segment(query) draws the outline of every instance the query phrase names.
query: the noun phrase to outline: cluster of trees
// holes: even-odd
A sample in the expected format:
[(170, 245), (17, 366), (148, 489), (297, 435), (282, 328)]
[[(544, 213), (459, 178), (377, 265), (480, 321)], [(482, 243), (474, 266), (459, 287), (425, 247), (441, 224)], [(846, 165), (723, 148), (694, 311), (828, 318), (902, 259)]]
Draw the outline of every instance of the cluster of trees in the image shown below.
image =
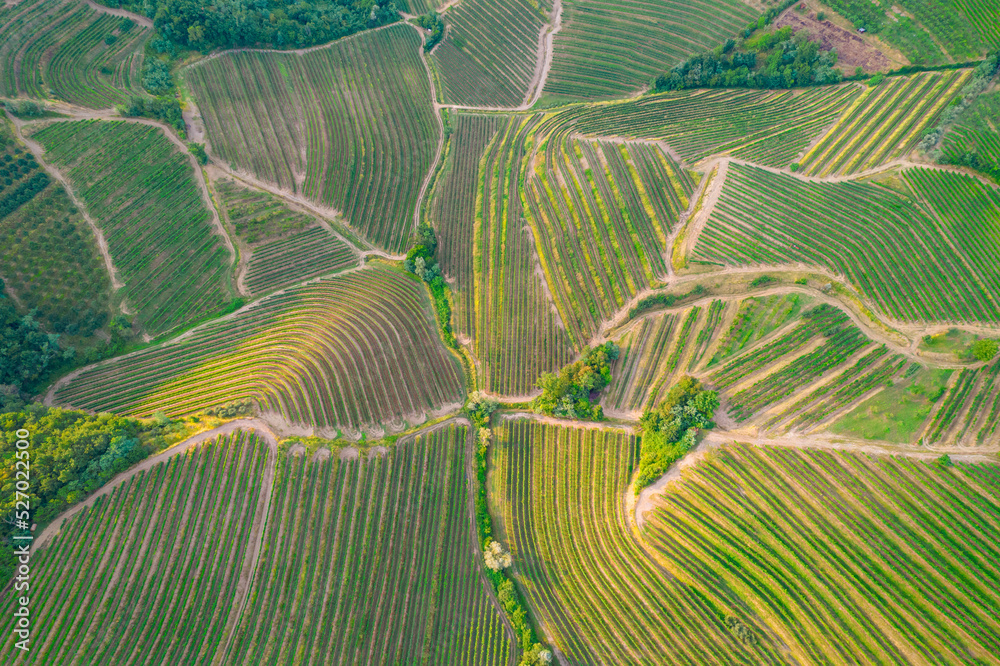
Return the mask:
[(760, 33), (738, 45), (733, 38), (711, 52), (694, 56), (672, 68), (670, 72), (658, 76), (652, 84), (656, 92), (689, 88), (720, 87), (783, 88), (838, 83), (843, 79), (842, 73), (834, 67), (837, 62), (837, 50), (821, 51), (819, 43), (810, 39), (807, 31), (803, 30), (793, 34), (792, 28), (786, 26), (778, 30)]
[(46, 372), (49, 367), (72, 360), (76, 351), (71, 347), (64, 349), (60, 346), (59, 335), (42, 332), (38, 323), (30, 314), (21, 316), (17, 312), (13, 303), (4, 290), (4, 283), (0, 279), (0, 384), (14, 387), (17, 391), (33, 389), (38, 381)]
[(31, 481), (29, 493), (30, 517), (27, 522), (47, 523), (68, 507), (82, 500), (117, 474), (149, 454), (139, 438), (144, 426), (138, 421), (109, 414), (90, 415), (84, 412), (50, 408), (34, 402), (17, 410), (0, 414), (0, 456), (3, 460), (0, 470), (0, 564), (0, 580), (8, 580), (14, 566), (11, 538), (15, 533), (23, 533), (17, 526), (15, 490), (18, 431), (28, 430)]
[(99, 0), (110, 7), (122, 7), (151, 18), (158, 33), (164, 38), (183, 47), (202, 50), (266, 45), (275, 48), (300, 48), (330, 41), (363, 30), (387, 24), (400, 19), (394, 3), (375, 0), (333, 0), (317, 3), (300, 0)]
[[(167, 95), (151, 98), (134, 95), (129, 97), (125, 103), (116, 107), (119, 114), (125, 117), (145, 117), (157, 120), (172, 127), (183, 140), (186, 136), (186, 129), (181, 107), (179, 102), (175, 97)], [(160, 60), (153, 59), (151, 61), (160, 63), (166, 67)]]
[(612, 381), (610, 364), (618, 358), (620, 349), (614, 342), (607, 342), (592, 349), (585, 349), (582, 359), (566, 366), (557, 373), (543, 373), (537, 382), (537, 386), (542, 389), (542, 394), (533, 400), (532, 408), (535, 412), (559, 417), (600, 420), (604, 418), (601, 406), (595, 403), (597, 394)]
[(413, 22), (428, 32), (424, 45), (424, 52), (430, 52), (443, 37), (445, 32), (445, 25), (443, 21), (435, 11), (418, 17)]
[(883, 2), (869, 0), (824, 0), (824, 4), (833, 9), (851, 21), (856, 28), (864, 28), (867, 32), (877, 33), (884, 27), (886, 19), (886, 8)]
[(4, 108), (14, 116), (31, 118), (43, 116), (48, 112), (44, 104), (29, 100), (12, 99), (4, 101)]
[(413, 245), (404, 259), (404, 269), (414, 274), (428, 284), (433, 298), (439, 326), (445, 344), (453, 349), (458, 349), (458, 343), (453, 331), (451, 321), (451, 308), (446, 291), (446, 285), (436, 258), (437, 240), (433, 227), (425, 222), (421, 222), (412, 239)]
[(637, 492), (665, 473), (669, 466), (693, 447), (698, 430), (714, 428), (712, 418), (720, 403), (716, 392), (704, 388), (698, 380), (689, 376), (684, 376), (676, 383), (658, 406), (646, 410), (640, 420), (640, 429), (642, 434), (638, 480), (636, 486)]

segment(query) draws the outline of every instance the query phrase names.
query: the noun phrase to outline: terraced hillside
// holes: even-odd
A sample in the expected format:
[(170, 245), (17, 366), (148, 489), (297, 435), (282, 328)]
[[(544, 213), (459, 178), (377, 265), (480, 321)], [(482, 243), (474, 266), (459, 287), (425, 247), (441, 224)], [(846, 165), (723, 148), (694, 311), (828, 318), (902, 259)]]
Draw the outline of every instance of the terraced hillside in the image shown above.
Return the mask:
[[(304, 454), (283, 457), (272, 500), (273, 511), (247, 607), (235, 632), (224, 662), (234, 664), (312, 660), (335, 663), (437, 663), (505, 666), (512, 663), (517, 647), (491, 596), (477, 560), (466, 468), (467, 428), (453, 425), (401, 442), (389, 454), (309, 460)], [(272, 621), (279, 609), (289, 617), (287, 622)]]
[(226, 216), (236, 235), (246, 256), (245, 285), (251, 294), (260, 294), (319, 275), (327, 275), (358, 264), (358, 257), (348, 244), (325, 227), (316, 218), (293, 210), (269, 193), (240, 186), (230, 179), (218, 180), (214, 185), (220, 195)]
[[(667, 573), (662, 564), (642, 548), (627, 529), (622, 499), (638, 461), (638, 439), (622, 432), (561, 427), (523, 420), (504, 422), (496, 431), (489, 485), (489, 501), (502, 526), (501, 536), (514, 555), (515, 576), (537, 619), (555, 647), (573, 663), (634, 663), (671, 661), (681, 663), (785, 663), (778, 648), (759, 619), (728, 592), (705, 594), (697, 583)], [(756, 641), (743, 641), (735, 631), (737, 627), (749, 628)]]
[(808, 175), (850, 174), (869, 169), (905, 155), (914, 147), (928, 127), (933, 127), (935, 118), (955, 96), (972, 75), (972, 70), (954, 70), (945, 72), (928, 72), (905, 77), (888, 77), (880, 84), (866, 89), (827, 132), (799, 161), (801, 171)]
[(1000, 126), (996, 120), (1000, 115), (1000, 91), (981, 95), (969, 108), (964, 111), (944, 136), (941, 145), (941, 150), (950, 163), (968, 166), (990, 174), (996, 180), (1000, 175)]
[(445, 38), (433, 51), (433, 59), (441, 85), (439, 95), (442, 102), (463, 105), (502, 107), (517, 107), (523, 103), (539, 66), (539, 33), (549, 19), (538, 3), (525, 0), (503, 0), (488, 2), (484, 0), (464, 0), (450, 7), (446, 15), (447, 31)]
[[(5, 641), (0, 651), (5, 664), (97, 663), (209, 663), (235, 622), (239, 603), (237, 580), (251, 571), (255, 531), (258, 536), (264, 514), (262, 491), (268, 454), (266, 444), (258, 437), (244, 433), (221, 438), (139, 472), (69, 520), (51, 544), (32, 555), (32, 613), (38, 624), (32, 633), (32, 650), (25, 652), (15, 649), (13, 641)], [(10, 588), (3, 594), (4, 630), (12, 632), (16, 594)]]
[(229, 283), (232, 257), (222, 237), (218, 235), (196, 179), (189, 156), (176, 148), (160, 129), (141, 124), (92, 120), (52, 123), (34, 132), (31, 138), (45, 148), (45, 157), (65, 173), (107, 240), (112, 261), (124, 285), (121, 292), (143, 328), (152, 334), (162, 333), (218, 312), (233, 296)]
[(564, 0), (561, 30), (555, 36), (552, 67), (545, 84), (544, 92), (555, 97), (586, 100), (625, 96), (645, 87), (658, 75), (692, 54), (710, 50), (734, 36), (757, 18), (757, 12), (747, 4), (733, 0), (699, 0), (693, 3), (674, 0), (607, 2), (600, 0)]
[(36, 98), (56, 97), (65, 101), (95, 108), (107, 108), (124, 101), (128, 94), (140, 92), (141, 47), (149, 35), (148, 29), (131, 21), (99, 11), (78, 0), (25, 0), (19, 3), (6, 3), (0, 7), (0, 97), (26, 96)]
[(712, 450), (699, 464), (690, 467), (656, 502), (642, 535), (668, 569), (711, 597), (728, 597), (755, 609), (768, 634), (787, 647), (787, 661), (798, 663), (837, 663), (862, 659), (876, 663), (998, 663), (997, 525), (997, 464), (939, 466), (904, 458), (752, 446), (739, 444)]
[(211, 322), (189, 336), (85, 370), (55, 392), (55, 401), (89, 409), (147, 416), (159, 410), (171, 416), (194, 413), (237, 400), (250, 400), (277, 419), (307, 426), (350, 431), (422, 419), (424, 413), (458, 402), (463, 390), (460, 369), (439, 340), (424, 288), (412, 277), (395, 268), (375, 264), (362, 270), (284, 291), (224, 319)]
[[(937, 193), (948, 210), (933, 217), (914, 202), (885, 188), (860, 182), (809, 182), (749, 166), (730, 164), (722, 194), (695, 246), (694, 255), (700, 259), (732, 265), (800, 263), (824, 268), (844, 276), (889, 316), (898, 320), (996, 322), (1000, 316), (1000, 293), (996, 289), (996, 269), (984, 263), (989, 247), (979, 247), (969, 225), (981, 225), (997, 212), (995, 194), (983, 192), (979, 203), (954, 206), (949, 194)], [(937, 242), (945, 229), (959, 240), (958, 245)], [(929, 175), (927, 179), (950, 182), (954, 176)], [(972, 269), (979, 264), (982, 272)]]
[(853, 84), (782, 91), (746, 90), (709, 90), (685, 91), (652, 95), (614, 104), (570, 108), (561, 117), (575, 120), (575, 131), (590, 135), (663, 140), (686, 161), (693, 163), (715, 154), (724, 154), (770, 166), (783, 167), (788, 165), (814, 138), (839, 117), (861, 93)]
[(201, 61), (183, 73), (195, 95), (208, 132), (212, 155), (241, 171), (340, 211), (348, 222), (378, 246), (396, 253), (404, 248), (412, 228), (416, 200), (435, 153), (438, 137), (427, 73), (419, 54), (421, 39), (413, 27), (401, 24), (347, 38), (304, 54), (269, 52), (232, 52)]
[(526, 213), (545, 275), (563, 324), (576, 346), (582, 346), (597, 333), (602, 321), (609, 319), (638, 293), (667, 278), (666, 253), (667, 238), (683, 210), (687, 209), (694, 186), (691, 174), (682, 169), (659, 145), (643, 143), (616, 143), (573, 140), (561, 132), (542, 139), (545, 143), (544, 162), (528, 173), (525, 185)]

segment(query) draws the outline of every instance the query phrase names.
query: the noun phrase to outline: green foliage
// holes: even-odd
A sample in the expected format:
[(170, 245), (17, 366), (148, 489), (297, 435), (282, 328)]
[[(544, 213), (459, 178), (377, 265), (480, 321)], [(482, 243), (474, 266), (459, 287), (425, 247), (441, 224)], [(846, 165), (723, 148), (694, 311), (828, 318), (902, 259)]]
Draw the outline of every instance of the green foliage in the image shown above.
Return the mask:
[(758, 287), (767, 285), (779, 281), (778, 279), (772, 276), (768, 275), (762, 275), (753, 279), (749, 284), (750, 287)]
[(16, 464), (18, 450), (16, 432), (21, 429), (29, 430), (29, 453), (31, 482), (29, 494), (31, 511), (30, 516), (15, 515), (19, 519), (43, 523), (50, 521), (66, 508), (81, 501), (113, 477), (147, 455), (148, 449), (139, 441), (143, 425), (138, 421), (109, 414), (88, 415), (84, 412), (51, 408), (35, 403), (17, 411), (0, 414), (0, 455), (4, 463), (0, 467), (0, 536), (0, 580), (7, 580), (12, 570), (8, 566), (11, 549), (10, 537), (14, 533)]
[(4, 100), (4, 108), (10, 113), (15, 116), (23, 118), (43, 117), (47, 112), (45, 105), (35, 101), (18, 99)]
[(59, 342), (59, 336), (41, 331), (38, 323), (30, 315), (18, 316), (13, 303), (3, 291), (3, 281), (0, 279), (0, 385), (10, 385), (20, 389), (31, 389), (50, 365), (54, 365), (61, 361), (72, 359), (74, 352), (73, 348), (62, 349)]
[(707, 288), (699, 284), (694, 287), (691, 291), (684, 294), (669, 294), (657, 293), (640, 299), (634, 307), (629, 310), (628, 317), (630, 319), (640, 314), (650, 310), (672, 307), (684, 301), (699, 297), (709, 293)]
[(532, 401), (532, 408), (534, 412), (568, 418), (574, 418), (599, 420), (603, 418), (603, 413), (599, 405), (591, 404), (596, 401), (596, 395), (611, 382), (611, 372), (610, 363), (617, 359), (620, 351), (614, 342), (607, 342), (592, 349), (585, 349), (581, 360), (566, 366), (557, 374), (544, 372), (536, 384), (543, 393)]
[(162, 95), (166, 93), (173, 87), (173, 83), (169, 68), (166, 62), (157, 58), (147, 58), (143, 68), (142, 77), (142, 86), (153, 95)]
[(419, 27), (429, 32), (425, 36), (424, 51), (429, 52), (439, 43), (443, 36), (445, 31), (445, 25), (443, 21), (437, 13), (433, 11), (429, 13), (418, 17), (412, 21)]
[(101, 0), (106, 6), (120, 6), (152, 18), (156, 29), (162, 37), (181, 46), (205, 50), (220, 47), (268, 46), (278, 48), (299, 48), (331, 41), (359, 31), (376, 27), (397, 21), (399, 17), (393, 2), (380, 3), (376, 0), (336, 0), (326, 3), (311, 3), (300, 0), (257, 0), (253, 2), (226, 0)]
[(412, 238), (413, 245), (404, 259), (404, 269), (416, 275), (428, 284), (434, 303), (436, 315), (443, 340), (448, 347), (458, 350), (458, 341), (453, 332), (451, 307), (445, 282), (436, 259), (437, 239), (433, 228), (423, 220)]
[(717, 392), (703, 389), (699, 380), (685, 375), (671, 389), (659, 405), (645, 411), (640, 420), (642, 436), (638, 481), (635, 488), (637, 492), (665, 473), (669, 466), (693, 447), (698, 429), (715, 427), (711, 419), (720, 403)]
[(837, 83), (842, 80), (842, 75), (835, 67), (837, 60), (836, 51), (821, 51), (819, 42), (811, 40), (806, 30), (793, 34), (792, 29), (787, 26), (777, 30), (761, 32), (744, 42), (742, 47), (726, 52), (721, 49), (692, 57), (677, 65), (654, 81), (653, 90), (659, 91), (709, 87), (716, 88), (748, 87), (753, 88), (786, 88)]
[(204, 144), (193, 142), (188, 142), (189, 151), (194, 155), (198, 163), (201, 165), (207, 164), (208, 158), (207, 152), (205, 150)]
[(168, 96), (164, 96), (153, 98), (148, 98), (132, 94), (125, 103), (116, 107), (119, 114), (126, 117), (146, 117), (160, 121), (170, 126), (184, 138), (186, 129), (180, 104), (176, 98)]
[(470, 420), (479, 428), (489, 428), (491, 417), (493, 413), (499, 406), (499, 402), (480, 391), (476, 391), (471, 394), (465, 406), (466, 413), (469, 415)]
[(979, 361), (988, 361), (993, 359), (997, 354), (1000, 349), (1000, 342), (993, 339), (982, 339), (976, 341), (971, 345), (970, 350), (973, 357)]
[(869, 32), (878, 33), (886, 22), (885, 12), (887, 8), (885, 0), (824, 0), (826, 5), (838, 12), (852, 22), (856, 28), (864, 28)]

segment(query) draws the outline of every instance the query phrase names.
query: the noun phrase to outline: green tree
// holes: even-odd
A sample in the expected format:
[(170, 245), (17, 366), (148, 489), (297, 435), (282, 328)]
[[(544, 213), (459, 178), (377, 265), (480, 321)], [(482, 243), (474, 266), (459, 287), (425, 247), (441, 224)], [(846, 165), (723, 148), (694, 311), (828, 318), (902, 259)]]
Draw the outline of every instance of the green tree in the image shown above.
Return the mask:
[(994, 358), (1000, 349), (1000, 342), (992, 339), (982, 339), (976, 341), (971, 345), (970, 350), (974, 358), (979, 361), (988, 361)]

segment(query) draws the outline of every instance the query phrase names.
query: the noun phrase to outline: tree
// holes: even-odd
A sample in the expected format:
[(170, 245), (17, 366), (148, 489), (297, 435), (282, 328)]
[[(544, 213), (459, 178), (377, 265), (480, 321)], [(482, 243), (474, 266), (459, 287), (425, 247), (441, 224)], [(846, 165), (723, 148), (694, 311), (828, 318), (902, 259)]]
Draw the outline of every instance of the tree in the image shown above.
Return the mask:
[[(480, 391), (476, 391), (471, 394), (465, 408), (470, 418), (476, 426), (482, 429), (488, 428), (492, 413), (498, 408), (499, 402)], [(482, 432), (479, 437), (482, 439)]]
[(490, 540), (484, 549), (484, 559), (485, 565), (490, 571), (498, 572), (511, 566), (512, 562), (512, 557), (510, 553), (504, 550), (501, 544), (495, 540)]
[(1000, 342), (992, 339), (982, 339), (974, 342), (971, 346), (970, 350), (974, 358), (979, 361), (988, 361), (994, 358), (1000, 349)]
[(168, 65), (163, 61), (157, 58), (148, 58), (144, 66), (142, 82), (144, 88), (154, 95), (162, 95), (171, 89), (173, 84)]

